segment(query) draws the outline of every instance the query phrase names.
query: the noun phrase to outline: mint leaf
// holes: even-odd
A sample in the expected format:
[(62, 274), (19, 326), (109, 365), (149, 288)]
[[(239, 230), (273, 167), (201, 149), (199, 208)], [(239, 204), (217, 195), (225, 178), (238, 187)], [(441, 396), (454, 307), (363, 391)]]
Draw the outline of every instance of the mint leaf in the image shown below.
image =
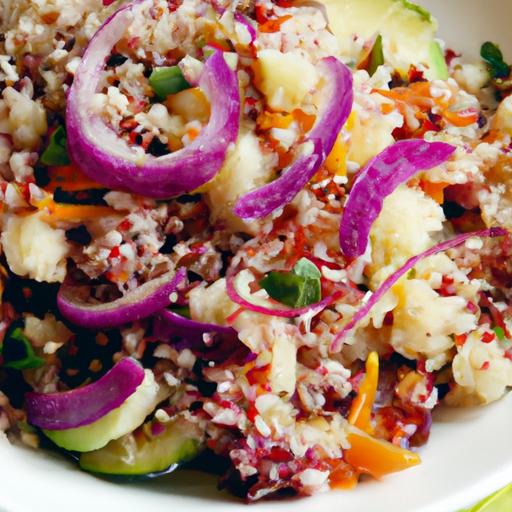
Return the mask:
[(314, 264), (305, 258), (302, 258), (295, 266), (292, 272), (271, 272), (265, 277), (259, 283), (262, 288), (266, 290), (270, 297), (279, 302), (293, 308), (301, 308), (317, 302), (321, 300), (321, 291), (320, 272)]
[(40, 158), (42, 164), (50, 166), (62, 166), (71, 164), (67, 151), (67, 136), (64, 128), (61, 124), (51, 135), (48, 147), (45, 149)]
[(316, 278), (321, 279), (321, 273), (317, 266), (307, 258), (303, 257), (297, 262), (293, 268), (293, 272), (297, 275), (307, 278)]

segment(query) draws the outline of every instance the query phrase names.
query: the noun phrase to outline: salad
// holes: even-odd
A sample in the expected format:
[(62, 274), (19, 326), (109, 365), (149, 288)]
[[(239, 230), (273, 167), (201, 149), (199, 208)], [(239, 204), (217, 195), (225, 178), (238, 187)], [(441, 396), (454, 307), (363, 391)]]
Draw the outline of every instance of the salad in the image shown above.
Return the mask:
[(308, 495), (332, 488), (352, 489), (365, 474), (377, 478), (418, 465), (430, 433), (433, 411), (439, 404), (481, 406), (500, 399), (512, 384), (512, 244), (511, 69), (493, 42), (482, 45), (482, 62), (468, 64), (436, 37), (437, 22), (428, 12), (406, 0), (116, 0), (21, 0), (0, 5), (0, 181), (1, 211), (0, 428), (12, 442), (44, 450), (59, 450), (83, 470), (107, 478), (129, 481), (154, 478), (183, 466), (202, 467), (219, 474), (219, 486), (249, 501), (280, 495)]

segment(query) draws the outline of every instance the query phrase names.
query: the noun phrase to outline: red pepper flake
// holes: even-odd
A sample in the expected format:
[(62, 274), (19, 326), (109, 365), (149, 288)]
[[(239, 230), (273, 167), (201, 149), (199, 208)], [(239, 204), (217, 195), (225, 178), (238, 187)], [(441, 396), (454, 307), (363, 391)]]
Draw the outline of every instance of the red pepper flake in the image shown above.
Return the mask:
[(462, 334), (458, 335), (455, 335), (455, 342), (456, 346), (461, 347), (464, 345), (467, 339), (467, 334)]
[(278, 463), (284, 463), (293, 460), (293, 455), (288, 451), (278, 446), (273, 446), (268, 457), (272, 461)]
[(259, 413), (257, 409), (256, 408), (254, 403), (251, 403), (247, 411), (247, 416), (249, 420), (250, 421), (254, 423), (256, 417)]
[(260, 24), (264, 24), (268, 19), (267, 15), (268, 15), (266, 8), (264, 5), (258, 4), (255, 8), (255, 13), (256, 21)]
[(128, 219), (124, 219), (118, 226), (118, 230), (123, 231), (128, 231), (132, 226), (132, 224), (130, 220)]
[(120, 256), (120, 251), (119, 246), (115, 246), (111, 251), (109, 255), (110, 258), (116, 258)]
[(497, 335), (493, 332), (485, 332), (482, 337), (481, 341), (484, 343), (490, 343), (495, 340), (496, 336)]
[(485, 370), (489, 369), (490, 365), (490, 362), (489, 361), (485, 361), (480, 368), (481, 371), (485, 371)]
[(415, 65), (411, 65), (409, 69), (408, 75), (408, 79), (409, 83), (420, 82), (426, 82), (427, 80), (425, 79), (423, 71), (417, 69)]
[(461, 56), (461, 54), (457, 53), (453, 50), (449, 48), (445, 50), (445, 60), (447, 65), (450, 66), (453, 60)]
[(394, 316), (392, 311), (388, 311), (385, 315), (383, 322), (383, 325), (389, 326), (393, 325), (394, 321)]

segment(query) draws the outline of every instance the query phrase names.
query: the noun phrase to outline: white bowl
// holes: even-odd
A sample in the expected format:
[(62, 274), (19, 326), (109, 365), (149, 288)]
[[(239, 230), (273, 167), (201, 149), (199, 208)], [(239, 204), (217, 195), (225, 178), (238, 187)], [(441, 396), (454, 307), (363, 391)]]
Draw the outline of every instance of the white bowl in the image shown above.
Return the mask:
[[(362, 512), (454, 512), (479, 500), (512, 480), (512, 458), (510, 437), (512, 430), (512, 394), (486, 408), (458, 410), (441, 410), (436, 414), (430, 442), (421, 452), (423, 464), (405, 472), (390, 476), (379, 482), (367, 480), (350, 492), (336, 491), (301, 500), (259, 503), (250, 507), (250, 511), (295, 512), (325, 511)], [(215, 491), (215, 478), (200, 473), (186, 472), (172, 474), (157, 481), (134, 485), (109, 483), (77, 470), (73, 464), (54, 455), (12, 447), (0, 435), (0, 510), (7, 512), (58, 512), (71, 510), (75, 512), (132, 511), (167, 512), (171, 510), (193, 512), (226, 512), (245, 509), (243, 504), (227, 494)], [(477, 58), (480, 43), (488, 39), (499, 43), (507, 56), (512, 57), (512, 40), (509, 36), (508, 26), (512, 15), (512, 2), (500, 0), (425, 0), (423, 4), (434, 12), (440, 23), (440, 32), (451, 48), (464, 51), (473, 58)]]

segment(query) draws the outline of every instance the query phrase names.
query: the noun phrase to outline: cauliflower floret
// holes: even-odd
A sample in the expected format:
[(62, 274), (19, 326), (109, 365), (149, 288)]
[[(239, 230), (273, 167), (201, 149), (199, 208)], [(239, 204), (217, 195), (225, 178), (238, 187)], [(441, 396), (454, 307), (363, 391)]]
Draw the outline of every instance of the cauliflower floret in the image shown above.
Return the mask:
[(42, 105), (29, 97), (29, 93), (24, 94), (11, 87), (7, 87), (2, 93), (3, 101), (0, 101), (3, 105), (0, 110), (4, 110), (7, 106), (8, 113), (7, 117), (2, 121), (1, 129), (12, 136), (14, 145), (17, 149), (29, 149), (33, 150), (39, 148), (41, 141), (41, 137), (46, 133), (47, 129), (46, 112)]
[(225, 225), (232, 231), (241, 231), (256, 234), (259, 225), (255, 222), (245, 222), (233, 213), (232, 209), (237, 199), (244, 194), (263, 185), (269, 180), (272, 173), (272, 161), (261, 152), (258, 139), (252, 132), (246, 132), (241, 134), (234, 149), (228, 157), (223, 168), (215, 180), (206, 187), (206, 198), (211, 210), (212, 222), (218, 222)]
[(512, 386), (512, 361), (505, 357), (504, 351), (497, 340), (486, 343), (482, 342), (483, 331), (480, 329), (470, 334), (463, 345), (458, 348), (458, 353), (455, 357), (452, 364), (453, 374), (456, 385), (445, 398), (449, 405), (469, 405), (490, 403), (501, 398), (507, 387)]
[(266, 49), (258, 52), (257, 69), (257, 86), (266, 97), (268, 105), (274, 110), (289, 112), (300, 107), (306, 95), (315, 88), (318, 80), (318, 75), (314, 66), (298, 52), (283, 53), (273, 49)]
[(453, 74), (453, 77), (461, 87), (471, 94), (477, 95), (480, 91), (486, 85), (490, 78), (489, 73), (485, 64), (482, 62), (480, 63), (468, 63), (456, 68)]
[(26, 276), (41, 282), (63, 282), (66, 272), (66, 259), (69, 249), (64, 230), (53, 228), (41, 220), (41, 212), (25, 216), (12, 215), (7, 218), (1, 238), (2, 245), (10, 268), (16, 275)]
[(421, 190), (401, 186), (392, 194), (385, 199), (382, 211), (373, 225), (370, 235), (372, 247), (372, 261), (367, 270), (371, 279), (371, 287), (375, 288), (389, 275), (400, 267), (409, 258), (425, 250), (435, 243), (435, 234), (441, 232), (445, 218), (442, 208), (432, 199), (424, 194)]
[(61, 345), (67, 342), (72, 335), (72, 332), (61, 322), (56, 320), (53, 314), (47, 313), (42, 320), (34, 316), (30, 315), (25, 318), (25, 324), (24, 333), (30, 340), (33, 345), (37, 347), (44, 347), (48, 342)]
[(197, 287), (192, 290), (189, 295), (189, 300), (191, 315), (193, 319), (203, 322), (224, 325), (226, 317), (232, 313), (237, 309), (237, 305), (230, 300), (226, 292), (226, 281), (223, 277), (208, 287)]
[(398, 305), (393, 311), (394, 320), (390, 338), (391, 344), (396, 351), (409, 358), (415, 358), (419, 356), (433, 358), (449, 350), (453, 345), (452, 335), (462, 334), (476, 328), (476, 317), (465, 310), (467, 302), (464, 298), (456, 296), (444, 297), (438, 295), (429, 285), (426, 281), (415, 279), (404, 279), (391, 290), (398, 298)]
[[(378, 93), (372, 93), (372, 88), (388, 88), (387, 84), (383, 83), (382, 76), (387, 74), (390, 81), (390, 76), (387, 68), (383, 66), (371, 79), (366, 71), (359, 71), (354, 74), (354, 89), (353, 120), (347, 157), (349, 161), (354, 162), (361, 166), (394, 142), (393, 133), (394, 129), (403, 125), (403, 117), (393, 106), (392, 102)], [(384, 114), (381, 107), (386, 104), (391, 109), (390, 113)]]

